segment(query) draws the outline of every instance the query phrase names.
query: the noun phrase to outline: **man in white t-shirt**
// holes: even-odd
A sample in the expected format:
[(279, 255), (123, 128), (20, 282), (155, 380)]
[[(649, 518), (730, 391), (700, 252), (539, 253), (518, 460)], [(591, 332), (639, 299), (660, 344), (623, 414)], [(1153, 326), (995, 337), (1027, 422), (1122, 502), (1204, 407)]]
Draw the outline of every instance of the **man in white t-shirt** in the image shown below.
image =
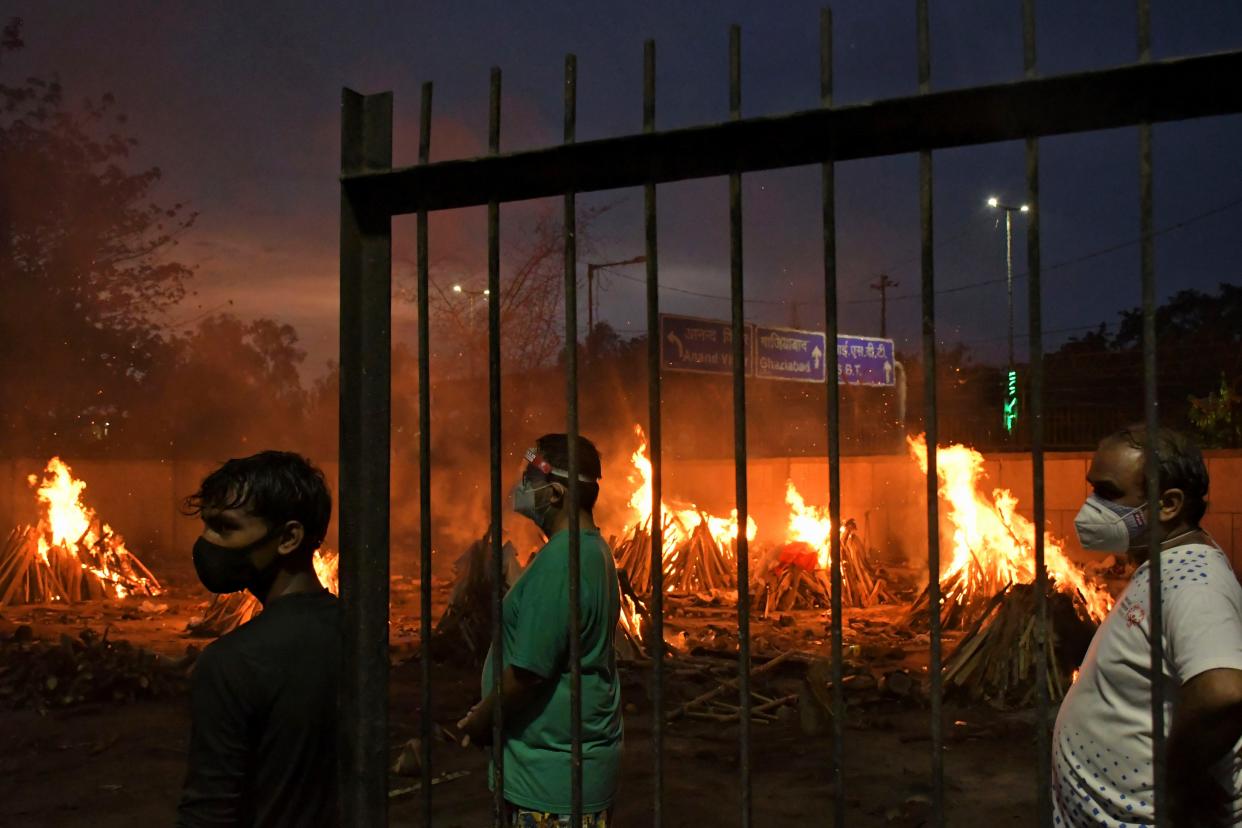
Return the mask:
[[(1150, 592), (1144, 446), (1149, 438), (1145, 429), (1133, 426), (1101, 441), (1087, 476), (1093, 490), (1074, 523), (1086, 549), (1129, 553), (1139, 566), (1125, 592), (1095, 635), (1076, 681), (1061, 706), (1053, 738), (1053, 824), (1076, 828), (1154, 824), (1149, 605)], [(1162, 428), (1154, 440), (1159, 466), (1162, 595), (1166, 742), (1169, 802), (1161, 807), (1175, 827), (1242, 824), (1242, 762), (1238, 761), (1242, 737), (1242, 590), (1227, 558), (1199, 525), (1207, 506), (1208, 476), (1200, 450), (1182, 435)]]

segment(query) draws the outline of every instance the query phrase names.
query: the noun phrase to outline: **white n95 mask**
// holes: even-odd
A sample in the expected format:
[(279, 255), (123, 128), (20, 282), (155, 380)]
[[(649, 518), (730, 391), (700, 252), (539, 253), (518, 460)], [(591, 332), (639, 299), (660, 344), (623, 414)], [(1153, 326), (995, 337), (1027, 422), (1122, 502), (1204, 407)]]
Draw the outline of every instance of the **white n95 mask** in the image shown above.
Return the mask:
[(1084, 549), (1103, 552), (1125, 552), (1141, 540), (1147, 527), (1146, 504), (1136, 507), (1120, 505), (1091, 493), (1087, 498), (1077, 515), (1074, 522), (1079, 541)]

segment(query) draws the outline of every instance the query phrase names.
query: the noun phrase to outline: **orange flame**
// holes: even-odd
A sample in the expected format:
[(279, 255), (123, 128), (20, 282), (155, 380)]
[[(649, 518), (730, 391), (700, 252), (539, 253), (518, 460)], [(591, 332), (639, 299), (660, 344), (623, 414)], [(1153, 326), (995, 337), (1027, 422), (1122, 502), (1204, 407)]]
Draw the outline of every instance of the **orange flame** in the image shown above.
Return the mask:
[[(41, 564), (50, 567), (49, 553), (56, 548), (75, 559), (83, 570), (91, 573), (114, 590), (117, 597), (125, 598), (133, 591), (155, 596), (161, 592), (160, 586), (127, 549), (123, 538), (108, 524), (99, 521), (94, 510), (82, 502), (81, 496), (86, 487), (85, 481), (74, 478), (69, 467), (58, 457), (53, 457), (47, 464), (42, 482), (34, 475), (27, 476), (29, 484), (36, 489), (36, 497), (43, 506), (43, 514), (38, 528), (37, 549)], [(135, 570), (135, 564), (142, 569), (141, 574)]]
[(790, 479), (786, 488), (786, 503), (790, 509), (787, 537), (788, 541), (803, 542), (816, 550), (818, 569), (829, 569), (831, 562), (831, 539), (832, 527), (828, 507), (809, 506)]
[[(978, 594), (989, 597), (1010, 583), (1032, 583), (1034, 579), (1034, 525), (1016, 511), (1018, 499), (1007, 489), (995, 488), (988, 499), (980, 486), (984, 473), (984, 457), (977, 451), (959, 443), (937, 449), (937, 466), (940, 499), (948, 504), (948, 519), (953, 529), (953, 542), (950, 556), (939, 576), (943, 585), (961, 576), (954, 588), (964, 594)], [(1092, 619), (1101, 623), (1114, 602), (1105, 589), (1089, 582), (1083, 570), (1069, 560), (1060, 542), (1045, 532), (1045, 561), (1049, 577), (1056, 588), (1072, 595), (1075, 591), (1080, 595)], [(925, 475), (928, 467), (925, 437), (921, 435), (908, 440), (909, 449)], [(960, 596), (944, 595), (946, 601)]]
[[(679, 508), (672, 508), (662, 500), (661, 505), (664, 526), (663, 539), (663, 556), (667, 560), (678, 544), (688, 541), (698, 525), (703, 524), (725, 555), (731, 555), (732, 545), (738, 534), (738, 518), (736, 509), (731, 510), (730, 517), (726, 518), (712, 515), (693, 504), (683, 505)], [(636, 514), (638, 523), (646, 524), (651, 520), (652, 490), (652, 465), (647, 453), (647, 441), (641, 426), (635, 425), (635, 431), (640, 444), (632, 455), (631, 460), (638, 477), (638, 484), (629, 501), (629, 505)], [(748, 515), (746, 538), (752, 542), (757, 534), (757, 523)]]
[(322, 586), (335, 595), (339, 595), (339, 556), (336, 552), (322, 548), (315, 551), (313, 558), (313, 564), (315, 572)]
[(620, 605), (621, 609), (619, 621), (620, 625), (637, 641), (643, 641), (642, 622), (642, 616), (634, 600), (628, 595), (622, 593)]

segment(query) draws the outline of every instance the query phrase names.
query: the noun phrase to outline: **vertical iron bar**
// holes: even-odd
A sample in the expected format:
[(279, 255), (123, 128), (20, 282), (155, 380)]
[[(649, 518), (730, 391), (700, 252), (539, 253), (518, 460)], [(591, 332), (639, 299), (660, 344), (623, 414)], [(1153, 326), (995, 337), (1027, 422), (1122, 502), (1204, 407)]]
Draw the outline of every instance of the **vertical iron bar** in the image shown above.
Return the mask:
[[(1044, 444), (1044, 362), (1042, 332), (1042, 276), (1041, 272), (1039, 152), (1038, 139), (1028, 138), (1025, 145), (1028, 215), (1027, 228), (1029, 331), (1029, 406), (1030, 410), (1034, 523), (1035, 527), (1034, 548), (1035, 587), (1037, 594), (1037, 622), (1035, 630), (1038, 657), (1036, 661), (1036, 748), (1037, 824), (1042, 828), (1052, 828), (1051, 764), (1049, 664), (1044, 654), (1050, 636), (1048, 606), (1048, 577), (1045, 558), (1046, 495)], [(1036, 78), (1035, 0), (1023, 0), (1024, 78)]]
[[(738, 590), (737, 604), (739, 635), (739, 690), (740, 698), (739, 733), (741, 801), (741, 826), (750, 828), (752, 813), (751, 790), (751, 717), (749, 599), (747, 463), (745, 388), (746, 348), (743, 291), (742, 183), (740, 173), (731, 173), (729, 179), (730, 255), (732, 313), (733, 403), (736, 500), (738, 526), (736, 547)], [(741, 119), (741, 34), (739, 25), (730, 26), (729, 54), (729, 89), (730, 119), (736, 121)]]
[[(421, 710), (423, 824), (429, 828), (432, 824), (432, 747), (433, 743), (432, 678), (430, 647), (432, 632), (432, 561), (430, 397), (431, 393), (429, 331), (429, 261), (428, 214), (425, 209), (417, 212), (416, 249), (418, 334), (419, 414), (420, 546), (420, 580)], [(433, 85), (427, 82), (422, 86), (418, 159), (420, 165), (429, 163)]]
[[(1139, 124), (1140, 232), (1144, 398), (1147, 438), (1145, 442), (1145, 468), (1148, 520), (1150, 529), (1149, 568), (1149, 634), (1151, 645), (1151, 676), (1153, 800), (1155, 823), (1159, 828), (1169, 825), (1166, 765), (1163, 617), (1161, 553), (1161, 539), (1158, 531), (1160, 506), (1159, 462), (1156, 450), (1159, 421), (1157, 384), (1156, 297), (1154, 246), (1152, 128), (1149, 122)], [(1139, 62), (1151, 62), (1150, 0), (1137, 0)]]
[[(648, 439), (652, 468), (651, 541), (651, 584), (652, 616), (651, 655), (653, 662), (652, 691), (652, 738), (654, 755), (653, 828), (662, 828), (664, 774), (663, 753), (664, 731), (664, 666), (665, 648), (663, 634), (664, 611), (663, 558), (661, 384), (661, 373), (659, 323), (657, 194), (655, 183), (648, 182), (644, 187), (644, 212), (646, 279), (648, 402)], [(655, 42), (649, 39), (644, 45), (643, 94), (643, 133), (655, 132)]]
[[(926, 485), (928, 534), (929, 608), (929, 631), (930, 643), (929, 666), (931, 722), (932, 825), (941, 828), (944, 824), (944, 795), (942, 705), (940, 555), (939, 545), (936, 374), (936, 353), (933, 221), (933, 168), (931, 151), (922, 150), (919, 157), (920, 186), (921, 250), (926, 455), (928, 467)], [(920, 94), (929, 92), (931, 74), (928, 0), (917, 0), (918, 86)]]
[[(840, 489), (840, 464), (839, 377), (836, 370), (837, 364), (838, 308), (835, 213), (835, 167), (832, 161), (822, 164), (821, 186), (825, 308), (825, 346), (827, 423), (828, 495), (830, 519), (831, 638), (833, 694), (832, 739), (832, 785), (834, 800), (833, 823), (836, 828), (845, 828), (845, 796), (843, 776), (843, 749), (845, 708), (843, 683), (842, 596)], [(820, 20), (820, 105), (829, 109), (833, 102), (832, 14), (830, 9), (823, 8)]]
[[(581, 658), (581, 563), (579, 505), (580, 501), (578, 440), (579, 424), (576, 247), (576, 213), (575, 194), (569, 191), (564, 198), (564, 274), (565, 296), (565, 345), (566, 349), (569, 525), (569, 633), (571, 744), (571, 825), (581, 825), (583, 816)], [(570, 54), (565, 57), (564, 100), (564, 143), (573, 143), (575, 139), (576, 115), (576, 55)]]
[[(504, 658), (503, 623), (503, 598), (505, 589), (505, 573), (502, 544), (502, 489), (500, 309), (499, 226), (499, 203), (494, 198), (487, 205), (488, 330), (491, 528), (490, 537), (493, 567), (492, 578), (492, 602), (493, 692), (500, 694), (503, 688)], [(493, 816), (495, 828), (501, 828), (505, 817), (503, 738), (503, 708), (498, 699), (494, 707), (493, 730)], [(501, 70), (493, 66), (490, 77), (488, 154), (498, 154), (500, 146)]]
[[(340, 234), (340, 521), (342, 610), (345, 628), (341, 709), (340, 797), (343, 825), (368, 827), (387, 824), (387, 789), (388, 649), (391, 374), (391, 217), (350, 196), (348, 186), (342, 186)], [(392, 94), (364, 96), (347, 89), (342, 92), (342, 175), (392, 168)]]

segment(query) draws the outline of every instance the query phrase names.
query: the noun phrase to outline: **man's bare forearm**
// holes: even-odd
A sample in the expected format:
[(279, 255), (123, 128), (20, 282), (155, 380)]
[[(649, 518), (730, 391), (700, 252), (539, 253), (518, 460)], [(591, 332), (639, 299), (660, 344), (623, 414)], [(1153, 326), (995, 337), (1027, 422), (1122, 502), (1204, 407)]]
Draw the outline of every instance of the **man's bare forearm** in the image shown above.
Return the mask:
[(530, 706), (536, 695), (536, 691), (544, 679), (527, 671), (506, 667), (502, 677), (502, 682), (498, 691), (488, 694), (469, 716), (462, 727), (477, 741), (491, 732), (494, 721), (497, 699), (506, 718)]

